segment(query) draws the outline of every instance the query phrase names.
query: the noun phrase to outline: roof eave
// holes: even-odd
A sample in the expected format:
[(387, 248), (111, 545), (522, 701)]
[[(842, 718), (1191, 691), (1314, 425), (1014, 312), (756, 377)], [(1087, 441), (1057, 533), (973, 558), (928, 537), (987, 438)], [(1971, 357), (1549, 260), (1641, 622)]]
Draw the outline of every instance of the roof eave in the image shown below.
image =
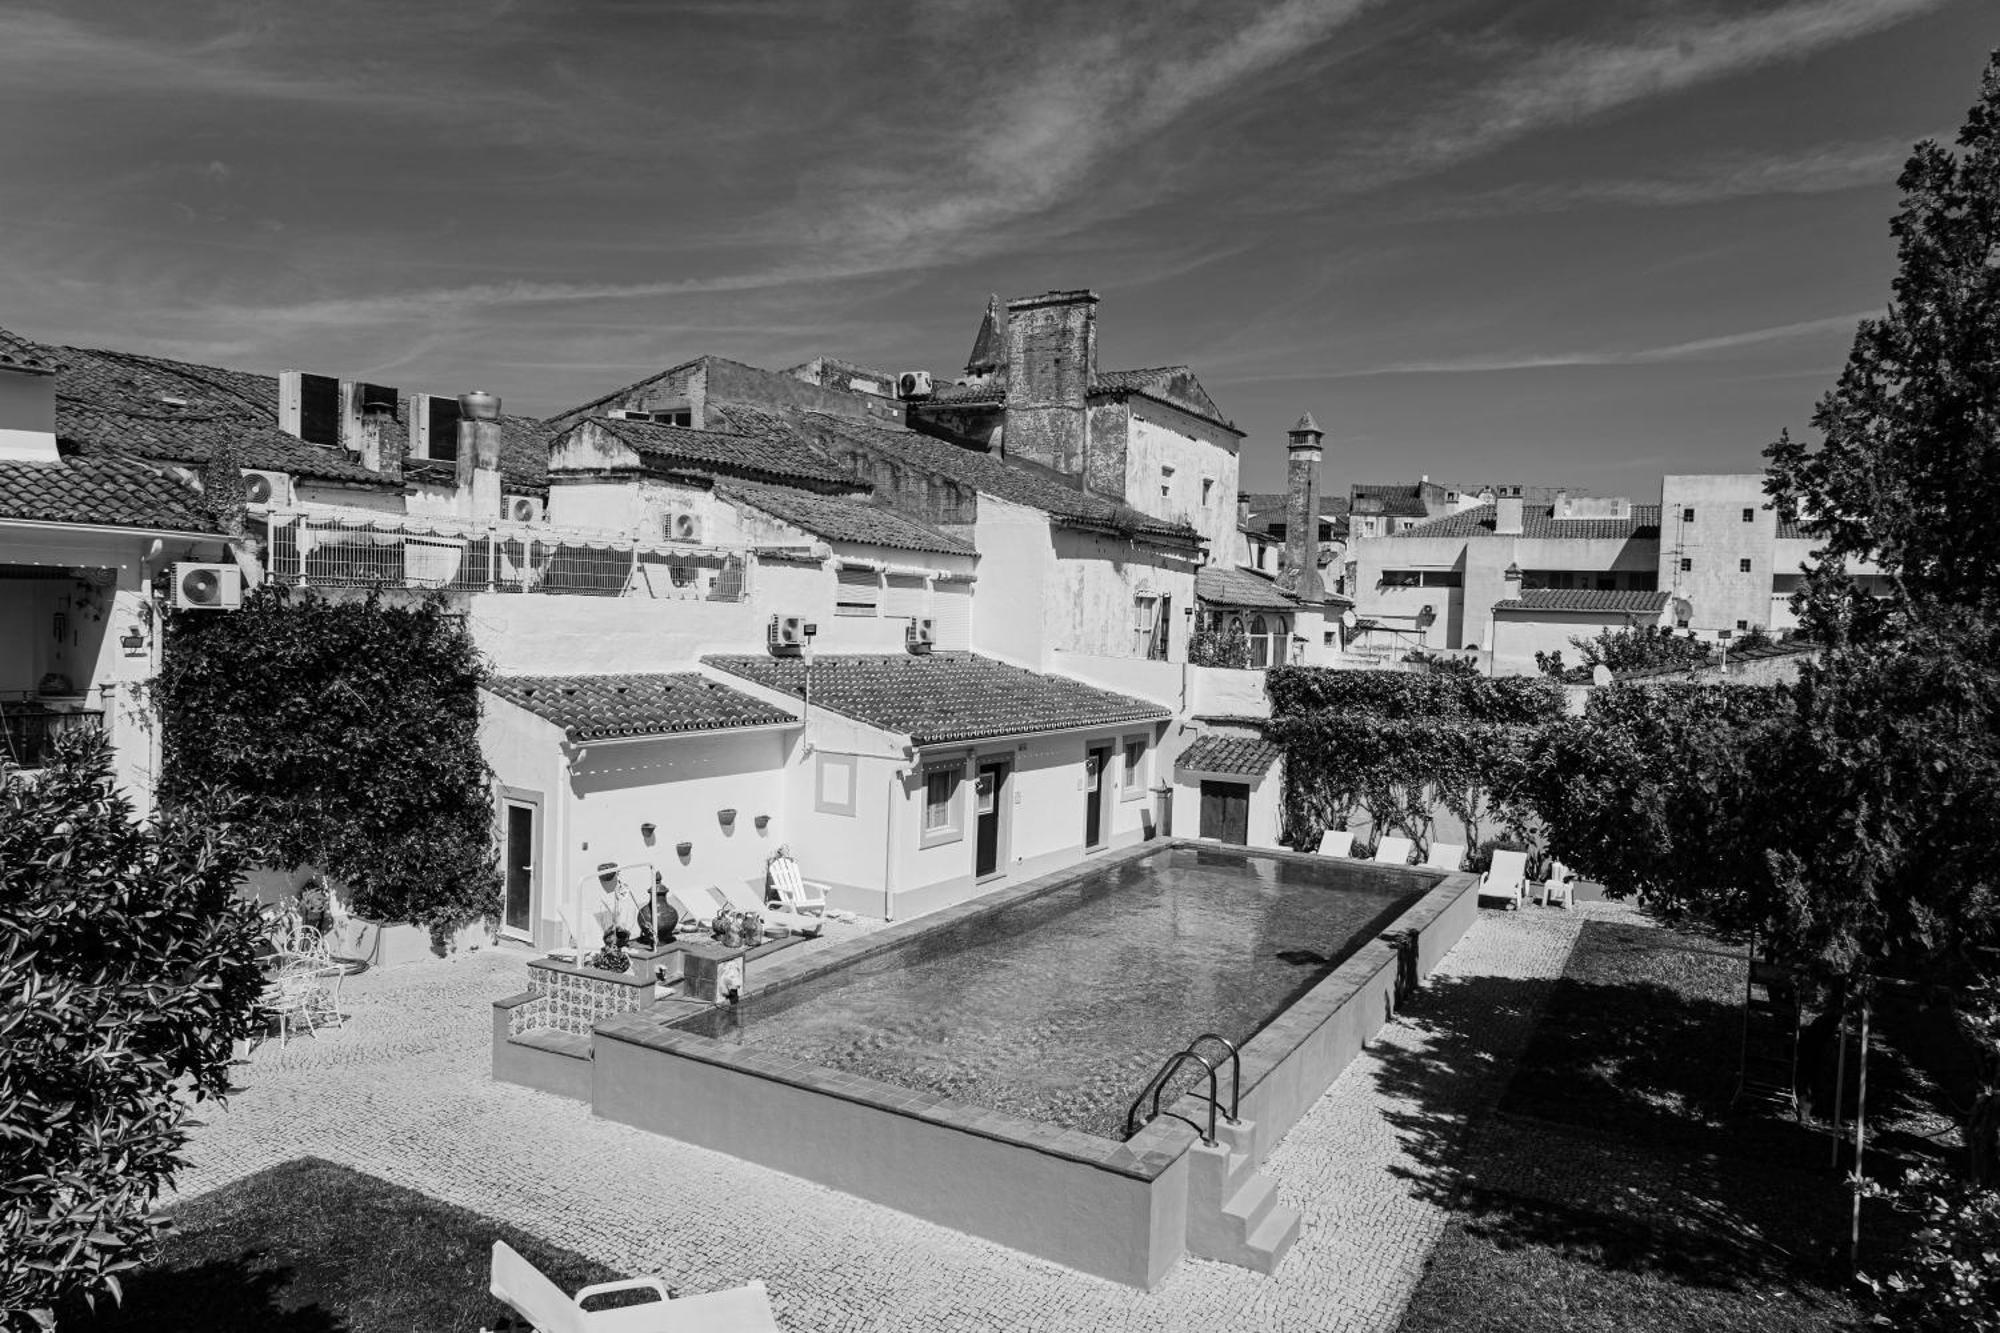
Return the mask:
[(0, 517), (0, 529), (37, 528), (60, 528), (66, 531), (97, 535), (222, 541), (226, 536), (218, 530), (200, 530), (163, 527), (147, 527), (107, 524), (78, 523), (62, 520), (46, 520), (9, 517)]
[(804, 725), (802, 718), (787, 721), (727, 726), (715, 726), (609, 735), (587, 735), (576, 727), (563, 728), (566, 741), (580, 750), (685, 737), (766, 733), (796, 730)]

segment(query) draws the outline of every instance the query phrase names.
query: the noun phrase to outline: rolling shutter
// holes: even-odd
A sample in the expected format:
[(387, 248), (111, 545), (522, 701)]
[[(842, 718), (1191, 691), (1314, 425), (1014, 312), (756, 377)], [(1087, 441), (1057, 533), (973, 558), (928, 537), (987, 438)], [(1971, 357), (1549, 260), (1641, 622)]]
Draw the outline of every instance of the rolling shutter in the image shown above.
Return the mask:
[(970, 641), (972, 617), (972, 587), (969, 583), (940, 581), (934, 586), (931, 613), (934, 620), (935, 647), (945, 650), (965, 650), (971, 647)]
[(886, 588), (882, 603), (883, 615), (894, 618), (922, 616), (926, 614), (926, 579), (920, 575), (889, 574), (886, 581)]
[(863, 567), (842, 565), (837, 569), (836, 616), (874, 617), (879, 613), (881, 576), (876, 570)]

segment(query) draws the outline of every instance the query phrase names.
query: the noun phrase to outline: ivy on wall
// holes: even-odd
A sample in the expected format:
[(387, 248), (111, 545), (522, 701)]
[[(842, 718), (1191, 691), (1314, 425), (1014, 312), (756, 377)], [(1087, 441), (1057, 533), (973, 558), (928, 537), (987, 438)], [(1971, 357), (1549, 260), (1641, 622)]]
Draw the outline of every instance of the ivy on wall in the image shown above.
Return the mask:
[(1377, 831), (1411, 836), (1422, 854), (1439, 834), (1438, 817), (1443, 813), (1460, 826), (1443, 832), (1474, 845), (1490, 820), (1514, 827), (1520, 822), (1512, 801), (1541, 727), (1563, 717), (1564, 697), (1559, 685), (1533, 678), (1490, 679), (1432, 672), (1354, 671), (1292, 666), (1271, 669), (1266, 686), (1274, 714), (1267, 734), (1285, 750), (1285, 840), (1295, 847), (1312, 848), (1326, 829), (1344, 827), (1364, 816)]
[(182, 611), (166, 617), (163, 669), (154, 693), (162, 717), (164, 756), (159, 795), (168, 806), (206, 800), (215, 792), (240, 802), (240, 820), (265, 864), (290, 869), (310, 864), (346, 886), (354, 913), (381, 920), (425, 925), (437, 936), (498, 913), (499, 883), (492, 833), (491, 775), (478, 745), (480, 662), (468, 630), (440, 593), (393, 605), (378, 595), (340, 600), (266, 583), (233, 612)]

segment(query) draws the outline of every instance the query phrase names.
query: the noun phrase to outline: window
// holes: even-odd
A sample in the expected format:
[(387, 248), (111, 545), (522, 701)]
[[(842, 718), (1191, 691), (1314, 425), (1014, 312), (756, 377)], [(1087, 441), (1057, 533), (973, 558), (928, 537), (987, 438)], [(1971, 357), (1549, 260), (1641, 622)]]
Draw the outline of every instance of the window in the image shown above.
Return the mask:
[(1679, 567), (1682, 572), (1691, 572), (1692, 566), (1692, 562), (1691, 558), (1682, 558), (1679, 563)]
[(1742, 573), (1748, 573), (1752, 572), (1752, 560), (1749, 558), (1743, 558), (1739, 560), (1739, 571)]
[(878, 613), (881, 577), (877, 571), (862, 567), (842, 565), (838, 568), (835, 612), (836, 616), (875, 617)]
[(1380, 576), (1379, 586), (1391, 588), (1411, 588), (1423, 586), (1423, 576), (1420, 571), (1410, 570), (1383, 570)]
[(1741, 510), (1742, 521), (1746, 523), (1751, 523), (1755, 521), (1755, 511), (1754, 507), (1746, 507)]
[(1140, 799), (1144, 794), (1146, 776), (1145, 768), (1148, 745), (1144, 738), (1128, 738), (1124, 743), (1120, 790), (1121, 800), (1128, 801)]
[(1146, 656), (1150, 660), (1163, 662), (1169, 660), (1170, 635), (1172, 622), (1172, 604), (1170, 596), (1162, 596), (1159, 600), (1158, 610), (1148, 644)]
[(1747, 631), (1749, 628), (1749, 622), (1745, 619), (1738, 619), (1736, 622), (1736, 629), (1739, 631)]
[(1682, 509), (1682, 521), (1685, 523), (1693, 523), (1695, 520), (1695, 510), (1691, 507), (1686, 507)]
[(1172, 480), (1175, 469), (1170, 465), (1162, 465), (1160, 472), (1160, 494), (1163, 499), (1170, 497)]
[(1160, 599), (1156, 594), (1145, 593), (1134, 596), (1134, 653), (1150, 657), (1152, 644), (1160, 619)]
[(920, 847), (927, 848), (956, 841), (962, 838), (961, 800), (963, 765), (954, 764), (926, 769), (924, 775), (925, 785)]

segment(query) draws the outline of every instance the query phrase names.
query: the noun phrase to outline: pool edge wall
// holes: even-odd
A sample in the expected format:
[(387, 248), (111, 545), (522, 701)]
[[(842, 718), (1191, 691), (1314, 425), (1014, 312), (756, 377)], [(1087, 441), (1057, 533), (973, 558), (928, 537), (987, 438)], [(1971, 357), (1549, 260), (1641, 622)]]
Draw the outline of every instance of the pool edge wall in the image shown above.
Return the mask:
[(665, 1050), (630, 1033), (600, 1029), (595, 1036), (590, 1102), (596, 1115), (769, 1167), (1096, 1276), (1150, 1290), (1171, 1269), (1185, 1251), (1188, 1159), (1184, 1153), (1151, 1177), (1095, 1167), (1012, 1141)]

